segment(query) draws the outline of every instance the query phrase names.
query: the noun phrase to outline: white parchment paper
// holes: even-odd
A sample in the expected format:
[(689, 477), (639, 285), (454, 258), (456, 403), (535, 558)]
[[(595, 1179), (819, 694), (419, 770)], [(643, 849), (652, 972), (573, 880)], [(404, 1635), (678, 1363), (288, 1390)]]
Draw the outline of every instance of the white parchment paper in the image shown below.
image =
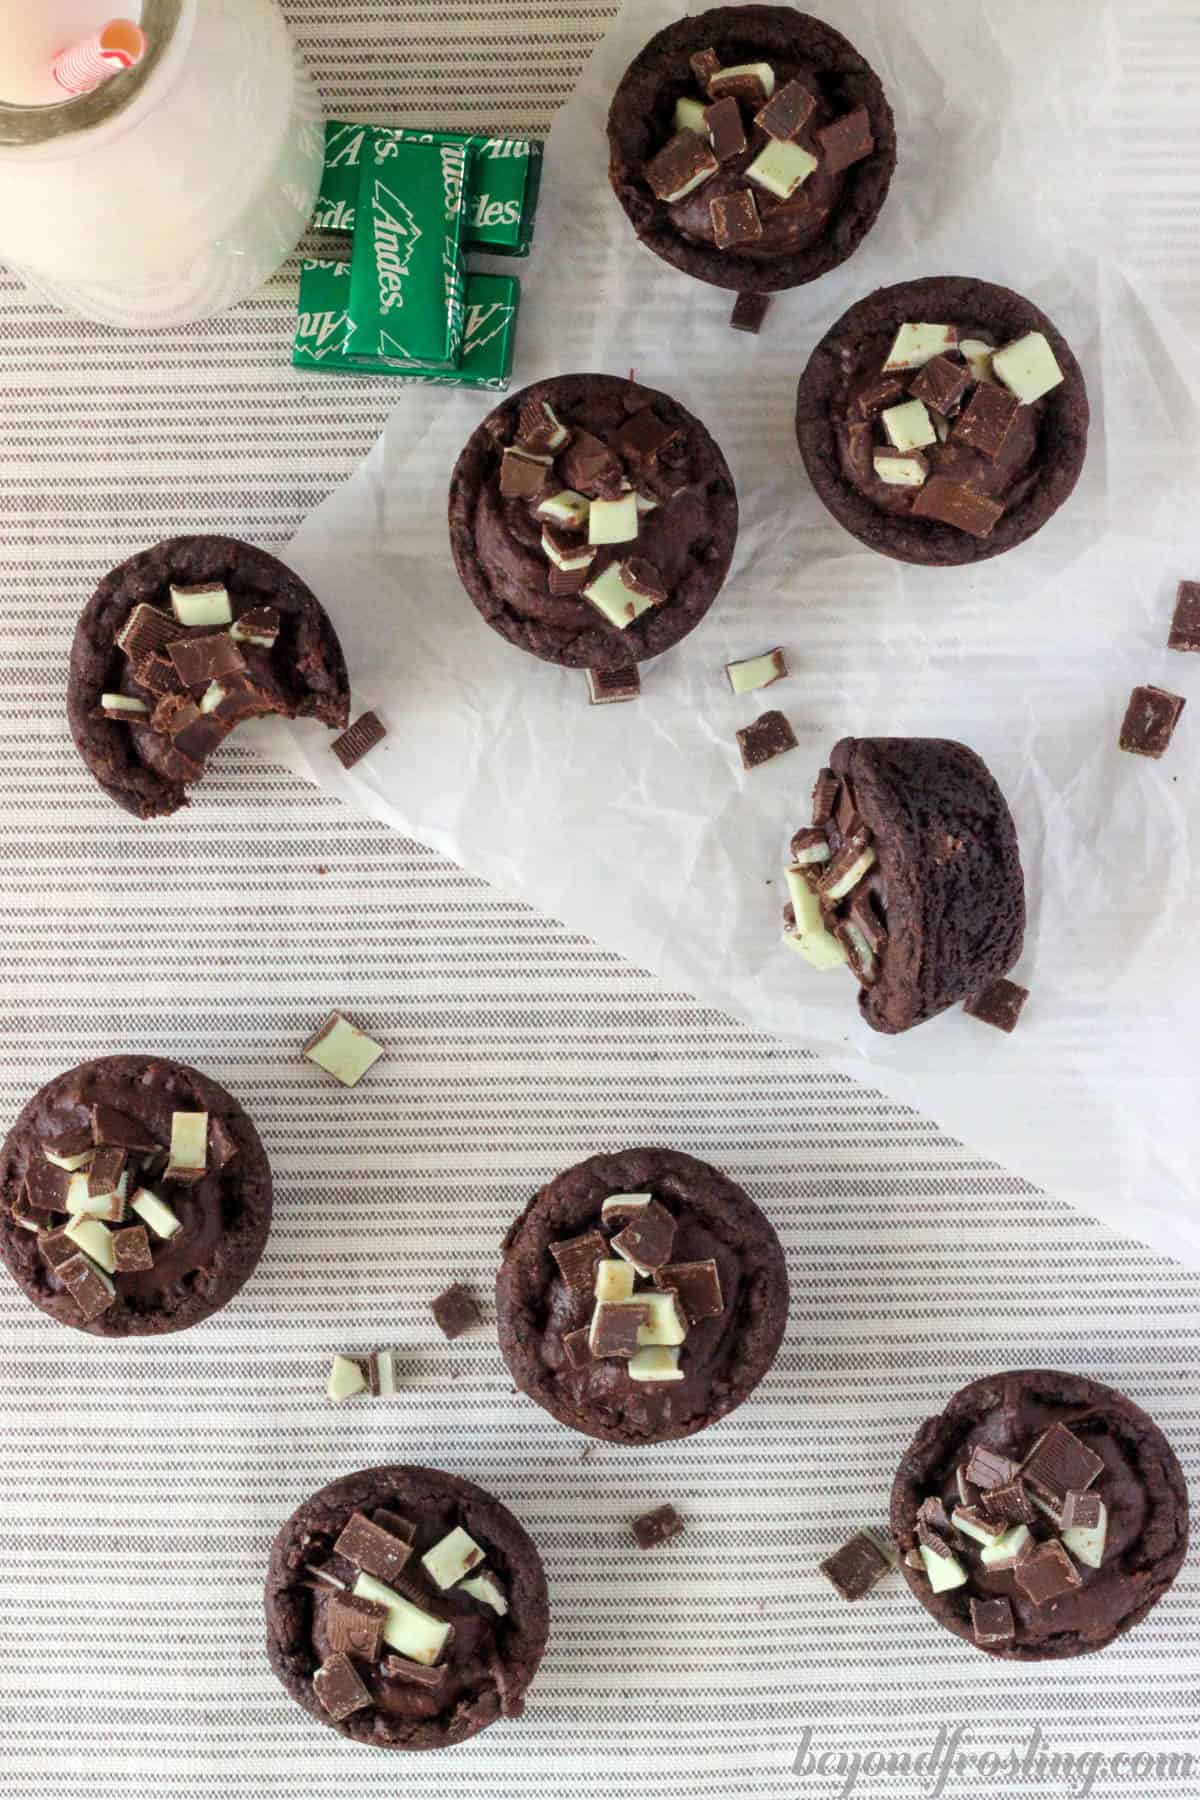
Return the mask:
[[(1132, 190), (1120, 177), (1136, 72), (1122, 67), (1118, 9), (1032, 0), (915, 0), (811, 6), (850, 36), (880, 71), (897, 111), (902, 162), (883, 218), (861, 252), (830, 279), (777, 300), (759, 340), (729, 330), (730, 295), (686, 279), (639, 246), (607, 186), (604, 123), (615, 82), (642, 42), (680, 11), (674, 0), (630, 0), (553, 128), (537, 251), (519, 270), (525, 288), (517, 382), (582, 368), (635, 374), (695, 409), (720, 441), (737, 479), (743, 524), (732, 578), (703, 626), (644, 672), (637, 705), (589, 708), (584, 677), (519, 654), (485, 627), (456, 581), (444, 521), (449, 474), (487, 396), (403, 388), (385, 434), (365, 464), (302, 528), (289, 557), (329, 605), (344, 639), (361, 705), (376, 704), (391, 729), (387, 743), (346, 776), (314, 731), (269, 728), (270, 752), (500, 886), (723, 1010), (812, 1047), (1013, 1170), (1162, 1249), (1200, 1266), (1198, 1038), (1197, 705), (1161, 765), (1118, 753), (1116, 737), (1131, 686), (1145, 680), (1200, 699), (1200, 661), (1164, 649), (1176, 581), (1200, 573), (1194, 514), (1200, 415), (1190, 387), (1198, 342), (1123, 252)], [(1052, 314), (1084, 363), (1096, 416), (1090, 460), (1076, 498), (1032, 543), (975, 571), (910, 570), (867, 552), (830, 520), (804, 477), (791, 428), (796, 382), (812, 346), (847, 305), (874, 287), (922, 274), (972, 274), (1019, 288)], [(836, 738), (846, 734), (960, 737), (984, 755), (1011, 801), (1021, 836), (1031, 909), (1026, 952), (1015, 973), (1033, 995), (1012, 1039), (955, 1013), (891, 1040), (862, 1025), (848, 974), (817, 975), (778, 942), (787, 839), (807, 815), (811, 782)], [(759, 711), (778, 706), (792, 719), (801, 748), (747, 775), (733, 735)], [(793, 673), (763, 695), (733, 698), (722, 666), (780, 643)], [(1164, 180), (1195, 181), (1194, 141), (1164, 145)]]

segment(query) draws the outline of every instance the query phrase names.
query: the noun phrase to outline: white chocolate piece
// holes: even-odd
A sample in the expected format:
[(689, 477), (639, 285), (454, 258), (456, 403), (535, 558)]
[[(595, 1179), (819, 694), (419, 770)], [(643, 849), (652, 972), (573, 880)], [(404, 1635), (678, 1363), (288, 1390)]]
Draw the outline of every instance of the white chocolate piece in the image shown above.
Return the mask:
[(68, 1213), (73, 1216), (85, 1214), (89, 1211), (87, 1203), (90, 1197), (88, 1192), (89, 1180), (87, 1173), (82, 1172), (73, 1174), (68, 1182), (63, 1204)]
[(638, 538), (639, 524), (635, 493), (631, 491), (615, 500), (596, 499), (591, 503), (588, 519), (589, 543), (593, 546), (627, 543)]
[(226, 689), (218, 682), (214, 680), (209, 685), (199, 701), (199, 711), (204, 714), (214, 712), (226, 696)]
[(918, 1546), (923, 1565), (934, 1594), (951, 1590), (965, 1585), (968, 1579), (967, 1574), (958, 1560), (952, 1556), (942, 1557), (922, 1544)]
[(825, 891), (825, 898), (830, 901), (836, 901), (842, 899), (854, 889), (877, 860), (873, 846), (868, 846), (846, 872), (836, 883)]
[(172, 609), (178, 623), (187, 626), (209, 626), (231, 624), (234, 620), (228, 592), (223, 585), (215, 584), (192, 593), (172, 586), (170, 591)]
[(627, 1364), (627, 1372), (631, 1379), (644, 1382), (684, 1380), (684, 1372), (679, 1366), (679, 1349), (662, 1346), (655, 1346), (638, 1350)]
[(800, 869), (826, 863), (832, 859), (832, 852), (827, 841), (810, 844), (798, 851), (793, 852), (793, 868)]
[(635, 1285), (635, 1271), (629, 1261), (618, 1259), (601, 1259), (596, 1265), (595, 1297), (598, 1304), (609, 1304), (620, 1303), (632, 1299)]
[(53, 1165), (69, 1172), (74, 1172), (89, 1169), (95, 1152), (91, 1149), (69, 1156), (62, 1156), (43, 1147), (43, 1157)]
[(783, 678), (788, 673), (782, 649), (777, 648), (762, 655), (725, 665), (732, 693), (741, 695), (766, 687)]
[(150, 1190), (140, 1187), (131, 1199), (130, 1206), (156, 1236), (165, 1239), (172, 1237), (181, 1227), (181, 1221), (169, 1206)]
[(703, 102), (682, 95), (676, 102), (674, 124), (676, 132), (686, 130), (703, 137), (708, 133), (705, 118), (706, 108)]
[(861, 927), (851, 918), (844, 922), (843, 928), (858, 959), (858, 964), (865, 980), (872, 981), (876, 978), (878, 969), (877, 957)]
[(65, 1229), (65, 1234), (103, 1271), (111, 1275), (116, 1270), (116, 1258), (112, 1235), (107, 1226), (95, 1218), (78, 1216), (71, 1219)]
[(650, 1193), (615, 1194), (606, 1198), (602, 1204), (601, 1212), (602, 1220), (617, 1219), (641, 1212), (651, 1201), (653, 1197)]
[(84, 1174), (73, 1176), (68, 1188), (66, 1203), (71, 1215), (97, 1217), (112, 1223), (122, 1223), (125, 1216), (129, 1177), (127, 1172), (123, 1172), (114, 1188), (104, 1195), (92, 1195), (87, 1190), (88, 1176)]
[(982, 1545), (991, 1545), (1006, 1535), (1005, 1527), (997, 1525), (996, 1529), (990, 1532), (982, 1529), (973, 1521), (963, 1517), (963, 1508), (955, 1508), (951, 1514), (951, 1521), (959, 1531)]
[(384, 1048), (353, 1025), (336, 1011), (304, 1048), (303, 1056), (332, 1075), (344, 1086), (353, 1087), (384, 1054)]
[(892, 445), (898, 451), (918, 450), (933, 444), (938, 440), (930, 413), (922, 400), (914, 399), (887, 409), (881, 415), (883, 426)]
[(208, 1112), (194, 1112), (174, 1111), (172, 1115), (168, 1176), (175, 1170), (203, 1170), (207, 1168)]
[(845, 964), (848, 959), (844, 946), (828, 932), (803, 934), (789, 932), (784, 934), (784, 943), (800, 954), (815, 968), (821, 971), (827, 971)]
[(474, 1598), (489, 1606), (501, 1616), (507, 1615), (509, 1608), (507, 1598), (491, 1573), (485, 1570), (474, 1578), (463, 1580), (459, 1585), (462, 1591), (467, 1592)]
[(542, 540), (543, 551), (551, 562), (562, 571), (571, 572), (590, 567), (596, 553), (594, 548), (583, 542), (565, 552), (558, 547), (547, 533), (543, 531)]
[(1061, 1531), (1061, 1542), (1076, 1560), (1093, 1569), (1101, 1569), (1107, 1537), (1107, 1508), (1102, 1500), (1100, 1504), (1100, 1520), (1096, 1527), (1072, 1527)]
[(764, 92), (765, 97), (768, 101), (775, 93), (776, 79), (773, 67), (764, 61), (723, 67), (710, 80), (709, 93), (716, 100), (729, 85), (730, 79), (749, 75), (757, 78)]
[(1032, 404), (1062, 383), (1065, 379), (1049, 342), (1041, 332), (1033, 331), (994, 353), (992, 361), (993, 374), (1022, 404)]
[(981, 1562), (989, 1568), (1004, 1568), (1013, 1566), (1021, 1550), (1031, 1537), (1027, 1525), (1017, 1524), (981, 1550)]
[(992, 366), (994, 347), (979, 339), (964, 339), (958, 346), (970, 370), (973, 379), (979, 382), (994, 381)]
[(549, 449), (554, 453), (565, 447), (571, 435), (569, 430), (558, 417), (549, 402), (542, 400), (540, 404), (542, 412), (551, 430), (551, 436), (549, 440)]
[(117, 693), (101, 693), (101, 710), (105, 712), (115, 712), (127, 714), (131, 717), (148, 716), (149, 706), (140, 699)]
[(394, 1397), (398, 1391), (396, 1375), (396, 1352), (390, 1348), (374, 1352), (371, 1360), (372, 1374), (371, 1389), (374, 1396), (382, 1398)]
[(819, 898), (804, 877), (799, 865), (787, 868), (786, 875), (789, 894), (795, 917), (795, 929), (801, 936), (826, 932)]
[(682, 1345), (686, 1338), (686, 1325), (677, 1305), (674, 1292), (646, 1292), (635, 1295), (632, 1304), (648, 1306), (650, 1313), (649, 1322), (638, 1327), (638, 1342), (640, 1347)]
[(583, 588), (583, 594), (617, 629), (624, 630), (639, 616), (653, 606), (654, 602), (648, 597), (631, 590), (624, 581), (619, 563), (611, 563)]
[(231, 624), (230, 635), (236, 643), (245, 643), (264, 648), (273, 648), (278, 639), (279, 631), (257, 630), (246, 624), (246, 614)]
[[(928, 465), (913, 455), (879, 451), (874, 454), (873, 463), (876, 476), (888, 485), (908, 487), (922, 487), (927, 479)], [(941, 438), (942, 422), (935, 418), (933, 422), (937, 436)]]
[(470, 1535), (460, 1527), (455, 1527), (420, 1558), (422, 1565), (439, 1588), (448, 1589), (460, 1581), (483, 1563), (486, 1553)]
[(1061, 1526), (1062, 1520), (1061, 1509), (1057, 1507), (1030, 1488), (1027, 1492), (1029, 1500), (1040, 1511), (1057, 1527)]
[(957, 347), (957, 328), (948, 325), (924, 323), (907, 323), (900, 326), (883, 367), (884, 372), (920, 369), (937, 356)]
[(591, 503), (586, 497), (571, 489), (565, 489), (541, 502), (535, 509), (535, 516), (541, 521), (550, 523), (569, 531), (582, 530), (588, 522)]
[(387, 1615), (382, 1624), (382, 1639), (396, 1652), (426, 1666), (434, 1666), (442, 1654), (453, 1625), (434, 1618), (373, 1577), (360, 1572), (351, 1591), (356, 1595), (386, 1606)]
[(782, 200), (787, 200), (798, 190), (818, 166), (818, 159), (796, 142), (772, 139), (745, 171), (747, 178)]
[(635, 502), (639, 515), (645, 515), (658, 509), (659, 503), (657, 499), (651, 496), (640, 493), (635, 493)]
[(367, 1383), (359, 1362), (339, 1354), (334, 1356), (327, 1384), (326, 1393), (330, 1401), (338, 1403), (366, 1389)]

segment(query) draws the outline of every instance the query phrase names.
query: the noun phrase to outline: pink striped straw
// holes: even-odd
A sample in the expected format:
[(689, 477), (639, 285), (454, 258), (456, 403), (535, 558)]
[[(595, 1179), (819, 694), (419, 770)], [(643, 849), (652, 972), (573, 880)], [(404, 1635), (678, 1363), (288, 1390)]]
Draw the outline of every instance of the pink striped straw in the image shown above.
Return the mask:
[(83, 41), (64, 50), (55, 58), (52, 69), (55, 82), (68, 93), (78, 95), (92, 92), (119, 71), (134, 66), (146, 54), (147, 40), (140, 26), (132, 21), (117, 18)]

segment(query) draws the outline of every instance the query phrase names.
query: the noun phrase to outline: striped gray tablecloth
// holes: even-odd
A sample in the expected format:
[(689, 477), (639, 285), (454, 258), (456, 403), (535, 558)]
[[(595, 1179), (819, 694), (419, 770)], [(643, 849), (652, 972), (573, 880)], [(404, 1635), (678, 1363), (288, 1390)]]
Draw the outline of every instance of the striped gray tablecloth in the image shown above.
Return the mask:
[[(881, 1519), (893, 1464), (916, 1423), (966, 1378), (1028, 1362), (1084, 1369), (1127, 1389), (1157, 1414), (1194, 1480), (1200, 1472), (1200, 1281), (1038, 1193), (873, 1093), (722, 1019), (236, 747), (226, 749), (186, 816), (140, 827), (103, 801), (74, 755), (62, 712), (72, 622), (101, 571), (172, 531), (228, 530), (275, 548), (369, 448), (390, 404), (387, 385), (296, 375), (288, 367), (296, 261), (231, 317), (164, 336), (124, 336), (59, 317), (1, 276), (0, 627), (3, 631), (0, 1096), (5, 1120), (56, 1070), (103, 1051), (151, 1048), (196, 1062), (233, 1088), (258, 1120), (277, 1173), (277, 1221), (258, 1276), (227, 1312), (182, 1339), (120, 1346), (57, 1331), (0, 1281), (0, 1792), (9, 1800), (211, 1800), (460, 1795), (475, 1800), (638, 1794), (664, 1800), (838, 1794), (842, 1780), (791, 1773), (806, 1727), (816, 1755), (933, 1751), (940, 1726), (965, 1728), (964, 1750), (1024, 1751), (1036, 1726), (1050, 1749), (1145, 1753), (1149, 1772), (1105, 1778), (1097, 1793), (1195, 1796), (1200, 1781), (1153, 1771), (1154, 1757), (1200, 1748), (1200, 1597), (1194, 1563), (1153, 1619), (1107, 1657), (1051, 1668), (998, 1667), (940, 1633), (895, 1582), (853, 1609), (834, 1599), (814, 1564), (860, 1522)], [(586, 1445), (514, 1396), (491, 1327), (447, 1345), (425, 1303), (453, 1277), (489, 1294), (500, 1233), (535, 1184), (595, 1148), (661, 1140), (716, 1161), (745, 1184), (778, 1225), (792, 1268), (792, 1325), (777, 1367), (752, 1404), (700, 1440), (659, 1452)], [(299, 1713), (273, 1681), (262, 1650), (260, 1583), (273, 1529), (308, 1491), (355, 1466), (408, 1458), (464, 1472), (500, 1493), (537, 1537), (551, 1580), (554, 1637), (526, 1717), (448, 1755), (400, 1762), (346, 1744)], [(543, 132), (613, 7), (486, 0), (287, 0), (331, 112)], [(384, 1041), (389, 1055), (354, 1094), (336, 1090), (296, 1056), (307, 1031), (336, 1003)], [(399, 1400), (328, 1408), (321, 1393), (331, 1351), (385, 1342), (402, 1349)], [(1144, 155), (1163, 158), (1187, 97), (1167, 79), (1185, 45), (1186, 7), (1146, 7), (1138, 66), (1161, 70), (1173, 113)], [(687, 1516), (687, 1537), (649, 1556), (631, 1549), (629, 1515), (668, 1498)], [(1063, 1772), (986, 1785), (951, 1779), (947, 1794), (1068, 1794)], [(1147, 249), (1189, 206), (1167, 186), (1142, 218)], [(916, 1795), (927, 1782), (865, 1774), (856, 1794)]]

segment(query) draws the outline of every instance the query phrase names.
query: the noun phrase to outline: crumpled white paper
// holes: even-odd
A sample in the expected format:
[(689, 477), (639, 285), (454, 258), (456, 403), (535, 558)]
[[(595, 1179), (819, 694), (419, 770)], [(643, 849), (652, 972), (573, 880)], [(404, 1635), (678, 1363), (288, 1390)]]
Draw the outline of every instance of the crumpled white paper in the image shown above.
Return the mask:
[[(1133, 190), (1120, 176), (1137, 79), (1121, 65), (1118, 10), (1047, 6), (1040, 0), (817, 4), (874, 62), (898, 111), (901, 163), (884, 217), (859, 254), (826, 281), (778, 298), (759, 340), (729, 331), (730, 295), (686, 279), (639, 246), (607, 186), (604, 123), (614, 85), (639, 45), (680, 10), (671, 0), (630, 0), (553, 128), (537, 251), (526, 265), (517, 382), (584, 368), (636, 375), (695, 409), (720, 441), (737, 478), (743, 524), (732, 578), (703, 626), (644, 673), (638, 704), (589, 708), (584, 676), (527, 658), (485, 627), (456, 580), (444, 520), (450, 469), (490, 401), (485, 395), (406, 387), (368, 462), (302, 528), (289, 554), (337, 619), (362, 705), (376, 704), (391, 729), (387, 743), (346, 776), (313, 731), (269, 728), (269, 753), (673, 984), (765, 1030), (802, 1041), (1024, 1177), (1189, 1263), (1200, 1264), (1197, 878), (1199, 705), (1191, 708), (1160, 765), (1117, 752), (1117, 733), (1131, 686), (1145, 680), (1200, 699), (1200, 661), (1164, 649), (1177, 579), (1200, 574), (1193, 491), (1200, 418), (1190, 387), (1199, 345), (1120, 251)], [(1095, 411), (1091, 456), (1076, 498), (1032, 543), (974, 571), (909, 569), (867, 552), (830, 520), (804, 477), (791, 426), (796, 383), (811, 347), (852, 300), (883, 284), (931, 273), (973, 274), (1019, 288), (1052, 314), (1084, 363)], [(814, 973), (779, 944), (785, 849), (832, 743), (843, 734), (959, 737), (982, 753), (1010, 799), (1021, 837), (1031, 912), (1025, 955), (1014, 972), (1033, 995), (1011, 1039), (955, 1012), (895, 1040), (874, 1035), (859, 1021), (852, 978)], [(801, 748), (750, 774), (742, 772), (734, 731), (776, 705), (792, 719)], [(723, 664), (778, 644), (786, 646), (791, 678), (758, 696), (732, 697)], [(1196, 149), (1175, 143), (1163, 180), (1178, 180)]]

